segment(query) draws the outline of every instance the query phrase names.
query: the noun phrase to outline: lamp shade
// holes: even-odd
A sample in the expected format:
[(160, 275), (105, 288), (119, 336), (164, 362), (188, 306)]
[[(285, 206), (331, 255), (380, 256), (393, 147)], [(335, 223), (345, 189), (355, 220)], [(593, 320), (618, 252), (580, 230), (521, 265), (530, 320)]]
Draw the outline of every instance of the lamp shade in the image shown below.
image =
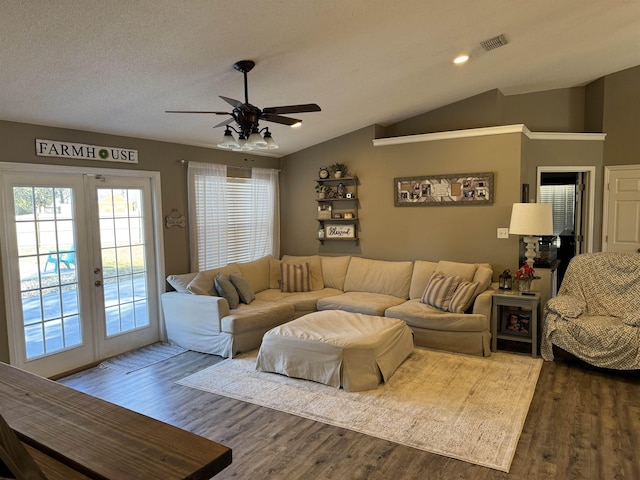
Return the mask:
[(533, 236), (542, 236), (553, 235), (553, 223), (552, 204), (548, 203), (513, 203), (509, 232), (511, 234)]

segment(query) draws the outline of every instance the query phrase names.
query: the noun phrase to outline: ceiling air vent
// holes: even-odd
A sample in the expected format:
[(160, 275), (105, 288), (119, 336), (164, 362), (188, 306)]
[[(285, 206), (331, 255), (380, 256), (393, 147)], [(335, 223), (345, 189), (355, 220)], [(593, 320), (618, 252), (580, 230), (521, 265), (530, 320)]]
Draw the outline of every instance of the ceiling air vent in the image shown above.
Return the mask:
[(498, 36), (494, 37), (481, 42), (480, 43), (485, 51), (489, 51), (503, 46), (508, 43), (503, 34)]

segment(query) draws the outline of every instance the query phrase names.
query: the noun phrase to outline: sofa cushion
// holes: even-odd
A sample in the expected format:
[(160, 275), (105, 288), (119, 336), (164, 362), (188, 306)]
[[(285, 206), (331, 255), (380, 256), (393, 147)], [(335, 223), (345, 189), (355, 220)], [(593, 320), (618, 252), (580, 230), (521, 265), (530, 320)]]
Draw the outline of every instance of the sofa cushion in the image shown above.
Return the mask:
[(166, 280), (172, 288), (176, 291), (180, 293), (188, 293), (187, 287), (190, 282), (196, 277), (198, 273), (194, 272), (195, 273), (180, 274), (176, 275), (174, 274), (167, 276)]
[(335, 257), (327, 256), (320, 256), (324, 285), (327, 288), (332, 288), (340, 290), (344, 290), (344, 284), (348, 268), (351, 258), (350, 256), (339, 256)]
[(448, 309), (448, 311), (455, 313), (463, 313), (468, 310), (476, 296), (476, 292), (478, 288), (478, 284), (474, 282), (469, 282), (463, 279), (458, 285), (451, 299)]
[(451, 300), (456, 289), (461, 280), (459, 276), (446, 276), (434, 271), (431, 277), (421, 299), (421, 302), (435, 307), (445, 311), (448, 310)]
[(586, 302), (581, 298), (570, 295), (559, 295), (549, 299), (546, 305), (546, 309), (550, 311), (558, 314), (563, 318), (576, 318), (585, 313), (587, 309)]
[(478, 267), (477, 264), (446, 261), (439, 261), (435, 271), (446, 276), (457, 276), (468, 281), (472, 281), (475, 273)]
[(271, 258), (269, 261), (269, 268), (270, 274), (269, 285), (269, 289), (280, 289), (281, 283), (281, 261), (275, 258)]
[(218, 296), (216, 289), (215, 291), (214, 281), (215, 275), (219, 273), (226, 275), (239, 272), (239, 270), (236, 264), (231, 264), (226, 266), (200, 272), (197, 274), (187, 287), (187, 290), (193, 294), (202, 295)]
[(229, 279), (238, 292), (239, 297), (241, 302), (246, 304), (250, 304), (255, 299), (255, 295), (250, 285), (243, 275), (242, 273), (234, 273), (229, 275)]
[(414, 299), (397, 306), (392, 307), (386, 310), (385, 316), (400, 319), (406, 322), (410, 327), (430, 330), (449, 331), (481, 332), (490, 330), (490, 321), (485, 315), (479, 314), (462, 314), (458, 313), (444, 312), (430, 305), (424, 304), (418, 299)]
[(404, 299), (408, 299), (410, 285), (413, 268), (413, 262), (405, 261), (384, 261), (367, 259), (359, 257), (352, 257), (350, 261), (345, 280), (344, 287), (344, 292), (363, 292), (376, 293), (394, 296)]
[(239, 270), (242, 274), (254, 293), (270, 288), (270, 260), (274, 258), (271, 254), (249, 262), (238, 263), (237, 265)]
[(305, 262), (306, 263), (297, 264), (281, 263), (281, 292), (306, 292), (310, 291), (310, 277), (309, 264)]
[(294, 315), (294, 308), (292, 305), (283, 303), (281, 304), (256, 300), (251, 305), (241, 304), (228, 315), (222, 318), (221, 325), (221, 330), (224, 332), (235, 334), (257, 330), (267, 330), (273, 327), (287, 322), (292, 320)]
[(409, 299), (420, 299), (424, 292), (429, 281), (437, 266), (437, 262), (423, 261), (418, 260), (414, 262), (414, 266), (411, 281)]
[(343, 292), (337, 289), (327, 288), (320, 290), (305, 292), (285, 293), (279, 289), (269, 289), (256, 294), (257, 301), (258, 300), (290, 304), (294, 306), (296, 312), (312, 312), (317, 310), (317, 301), (326, 297), (339, 295)]
[(295, 256), (285, 255), (281, 258), (281, 262), (295, 264), (308, 263), (309, 265), (311, 279), (310, 282), (310, 290), (321, 290), (324, 286), (322, 267), (319, 255), (303, 256)]
[(383, 316), (386, 309), (403, 303), (405, 299), (390, 295), (378, 293), (362, 292), (350, 292), (339, 295), (327, 297), (317, 301), (317, 310), (340, 310), (376, 316)]
[(475, 296), (485, 291), (491, 285), (493, 272), (492, 268), (490, 264), (476, 264), (478, 268), (477, 269), (471, 281), (478, 284), (477, 291), (476, 289)]
[(227, 301), (230, 309), (234, 309), (238, 307), (239, 301), (240, 301), (238, 292), (235, 287), (231, 282), (228, 276), (219, 273), (215, 276), (214, 281), (214, 285), (219, 297), (224, 297)]

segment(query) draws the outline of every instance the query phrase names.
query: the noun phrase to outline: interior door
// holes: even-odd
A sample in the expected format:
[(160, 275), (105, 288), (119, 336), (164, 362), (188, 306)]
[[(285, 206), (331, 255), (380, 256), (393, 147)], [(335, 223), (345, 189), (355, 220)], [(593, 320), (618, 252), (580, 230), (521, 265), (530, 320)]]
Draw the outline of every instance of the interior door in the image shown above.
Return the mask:
[(3, 270), (11, 364), (43, 376), (52, 376), (84, 366), (125, 351), (159, 340), (158, 294), (154, 246), (150, 179), (113, 176), (107, 179), (99, 175), (8, 172), (2, 171), (3, 235)]
[(621, 168), (607, 168), (608, 188), (605, 193), (606, 216), (604, 242), (604, 250), (612, 252), (640, 252), (640, 166), (635, 166)]

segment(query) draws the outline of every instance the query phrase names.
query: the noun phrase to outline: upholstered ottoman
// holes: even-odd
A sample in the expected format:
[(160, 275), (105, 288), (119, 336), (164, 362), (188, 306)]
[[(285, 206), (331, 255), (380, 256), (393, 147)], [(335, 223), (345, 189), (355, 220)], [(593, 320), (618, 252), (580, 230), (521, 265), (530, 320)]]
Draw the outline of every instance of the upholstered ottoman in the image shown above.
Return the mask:
[(414, 348), (412, 331), (403, 321), (396, 319), (335, 310), (329, 310), (311, 313), (267, 331), (264, 335), (257, 359), (256, 370), (277, 373), (297, 378), (307, 379), (350, 391), (360, 391), (376, 388), (381, 381), (387, 381)]

